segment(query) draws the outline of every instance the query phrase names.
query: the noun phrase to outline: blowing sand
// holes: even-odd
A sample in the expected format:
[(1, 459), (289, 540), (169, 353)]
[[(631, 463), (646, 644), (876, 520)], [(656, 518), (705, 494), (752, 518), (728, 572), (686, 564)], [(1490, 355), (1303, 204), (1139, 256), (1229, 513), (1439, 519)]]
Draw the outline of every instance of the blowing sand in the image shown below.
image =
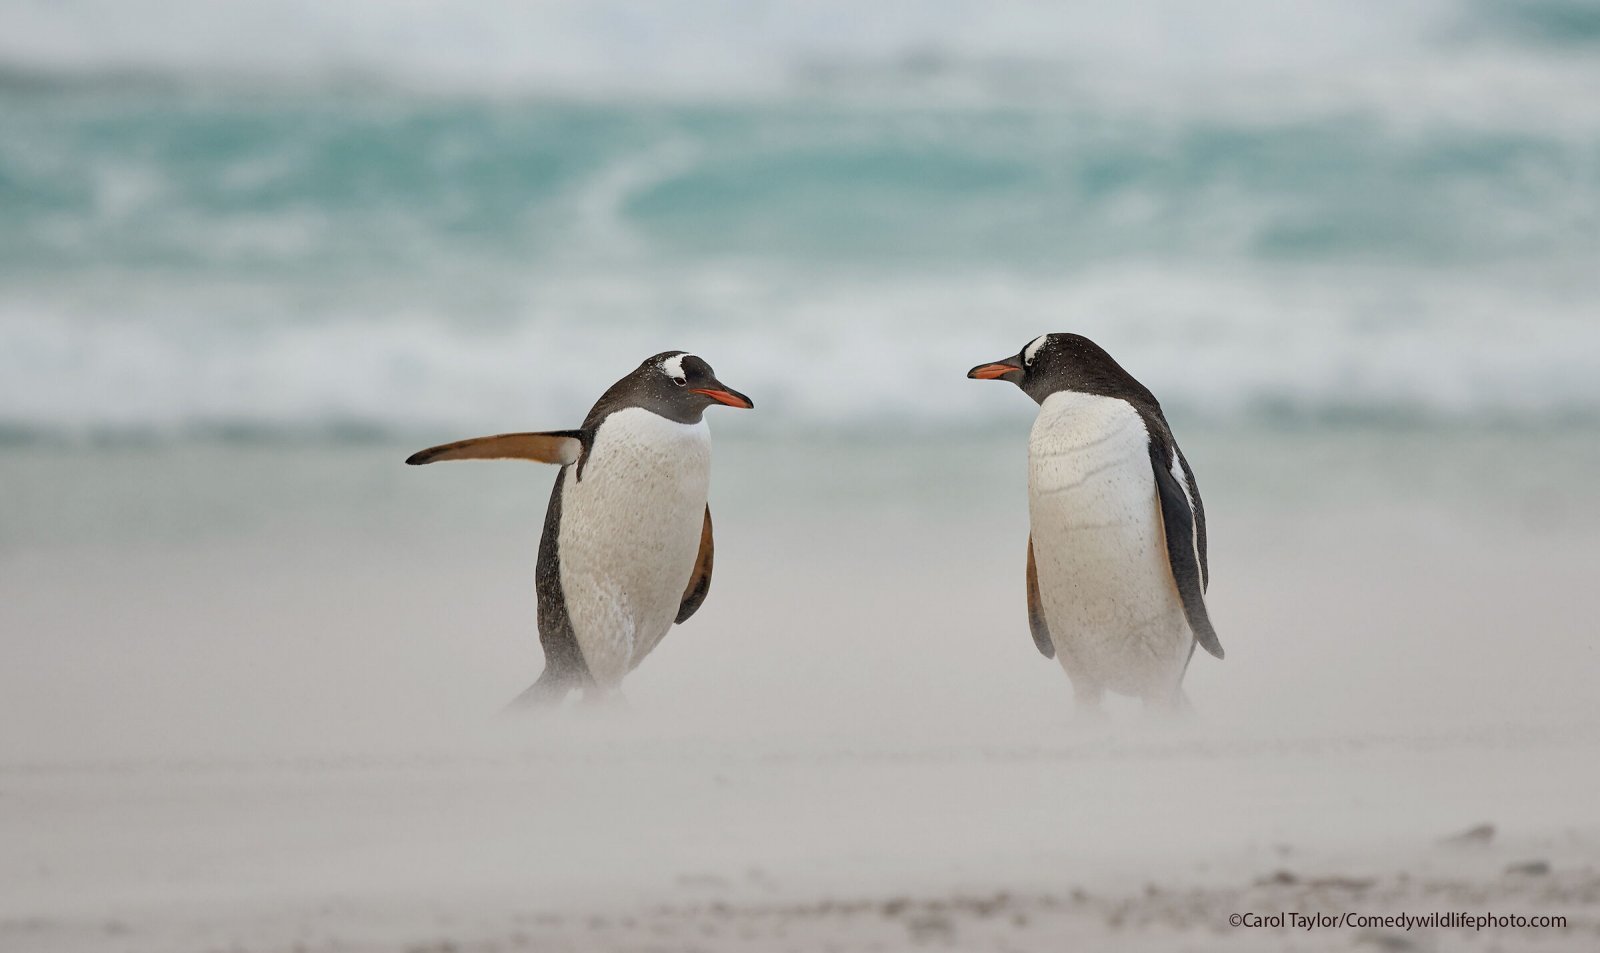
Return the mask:
[[(845, 503), (826, 466), (849, 446), (801, 456), (755, 444), (718, 452), (718, 570), (707, 605), (627, 682), (628, 707), (531, 721), (494, 714), (537, 673), (530, 574), (547, 473), (462, 466), (421, 482), (391, 475), (402, 449), (39, 452), (6, 460), (4, 476), (33, 504), (10, 513), (0, 598), (0, 949), (21, 951), (960, 950), (1150, 949), (1592, 950), (1600, 946), (1600, 747), (1593, 612), (1570, 594), (1592, 588), (1594, 499), (1552, 468), (1588, 473), (1589, 458), (1551, 451), (1549, 483), (1487, 498), (1461, 482), (1501, 447), (1330, 449), (1312, 491), (1289, 480), (1304, 456), (1221, 438), (1190, 441), (1215, 526), (1212, 607), (1229, 659), (1196, 658), (1189, 686), (1199, 717), (1171, 724), (1119, 705), (1103, 723), (1075, 722), (1065, 676), (1033, 650), (1023, 615), (1020, 460), (885, 457)], [(1232, 927), (1230, 914), (1565, 916), (1563, 927)], [(748, 488), (761, 477), (790, 488), (794, 505), (777, 509)], [(932, 473), (917, 496), (895, 492), (909, 475)]]

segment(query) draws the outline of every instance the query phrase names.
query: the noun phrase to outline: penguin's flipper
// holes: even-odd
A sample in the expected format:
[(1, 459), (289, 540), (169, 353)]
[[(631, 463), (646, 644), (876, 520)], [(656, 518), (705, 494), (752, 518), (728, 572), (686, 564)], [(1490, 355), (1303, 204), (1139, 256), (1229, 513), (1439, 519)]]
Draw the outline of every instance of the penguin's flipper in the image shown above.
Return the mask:
[(1204, 578), (1197, 553), (1195, 516), (1187, 494), (1168, 466), (1168, 455), (1157, 441), (1151, 440), (1149, 450), (1164, 530), (1169, 565), (1189, 625), (1198, 643), (1219, 660), (1224, 657), (1224, 651), (1209, 618), (1204, 599)]
[(1044, 615), (1041, 599), (1032, 539), (1029, 535), (1026, 575), (1026, 582), (1028, 617), (1031, 633), (1038, 649), (1046, 659), (1055, 657), (1055, 648)]
[(502, 434), (467, 439), (437, 446), (420, 451), (407, 458), (406, 464), (419, 465), (443, 461), (469, 459), (522, 459), (564, 466), (577, 462), (583, 451), (585, 432), (580, 430)]
[(709, 591), (714, 561), (714, 546), (712, 522), (708, 503), (705, 512), (701, 541), (693, 572), (685, 591), (674, 623), (682, 623), (691, 617), (705, 600)]
[(1196, 530), (1196, 547), (1198, 554), (1202, 585), (1204, 591), (1209, 585), (1209, 575), (1207, 549), (1207, 528), (1204, 508), (1193, 472), (1180, 448), (1174, 447), (1179, 466), (1183, 473), (1183, 484), (1189, 492), (1189, 497), (1193, 502)]

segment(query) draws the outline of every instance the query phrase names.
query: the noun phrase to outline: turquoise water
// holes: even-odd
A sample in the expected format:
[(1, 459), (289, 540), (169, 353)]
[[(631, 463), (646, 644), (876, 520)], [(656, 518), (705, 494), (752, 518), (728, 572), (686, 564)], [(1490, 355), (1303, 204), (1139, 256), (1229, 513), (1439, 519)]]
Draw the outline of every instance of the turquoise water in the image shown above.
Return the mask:
[(1547, 425), (1600, 418), (1600, 16), (1586, 3), (1236, 4), (1203, 21), (1173, 4), (1087, 19), (1025, 5), (892, 5), (868, 24), (833, 6), (687, 4), (674, 19), (605, 5), (419, 4), (399, 23), (382, 6), (173, 3), (163, 8), (184, 30), (98, 2), (10, 9), (0, 60), (0, 434), (10, 441), (432, 432), (569, 423), (604, 386), (648, 353), (674, 346), (701, 352), (778, 424), (827, 429), (982, 427), (1015, 409), (959, 379), (966, 366), (1013, 351), (1041, 330), (1078, 330), (1102, 341), (1180, 413), (1221, 422)]

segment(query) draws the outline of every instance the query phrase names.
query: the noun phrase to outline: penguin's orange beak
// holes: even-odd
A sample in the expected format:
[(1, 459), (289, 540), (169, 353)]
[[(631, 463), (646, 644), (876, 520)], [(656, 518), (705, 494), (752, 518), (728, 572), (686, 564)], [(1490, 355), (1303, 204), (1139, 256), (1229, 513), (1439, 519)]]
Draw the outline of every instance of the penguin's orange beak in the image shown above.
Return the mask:
[(986, 380), (1003, 378), (1007, 374), (1023, 369), (1012, 359), (983, 364), (972, 368), (966, 376), (970, 379), (981, 379)]
[(743, 409), (753, 409), (753, 402), (746, 396), (730, 389), (702, 388), (691, 388), (690, 392), (703, 395), (717, 402), (725, 405)]

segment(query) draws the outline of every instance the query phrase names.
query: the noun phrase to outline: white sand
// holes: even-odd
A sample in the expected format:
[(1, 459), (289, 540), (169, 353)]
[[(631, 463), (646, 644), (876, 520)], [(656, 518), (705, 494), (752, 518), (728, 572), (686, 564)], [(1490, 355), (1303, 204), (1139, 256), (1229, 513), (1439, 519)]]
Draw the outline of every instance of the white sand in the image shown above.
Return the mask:
[[(454, 469), (425, 484), (379, 478), (388, 450), (294, 461), (257, 488), (273, 519), (221, 505), (264, 460), (210, 460), (210, 478), (173, 488), (157, 480), (112, 501), (70, 493), (75, 464), (39, 463), (86, 531), (48, 539), (25, 523), (0, 565), (0, 951), (57, 951), (975, 949), (1600, 949), (1600, 741), (1594, 613), (1571, 593), (1593, 589), (1592, 498), (1558, 495), (1560, 521), (1524, 507), (1458, 507), (1461, 488), (1423, 472), (1416, 490), (1279, 496), (1235, 478), (1214, 495), (1213, 608), (1229, 659), (1196, 658), (1189, 689), (1202, 717), (1183, 726), (1149, 722), (1123, 707), (1104, 725), (1074, 724), (1065, 676), (1033, 651), (1022, 612), (1022, 501), (968, 503), (1015, 474), (961, 469), (911, 502), (887, 494), (844, 509), (821, 488), (782, 513), (737, 488), (718, 493), (719, 563), (711, 600), (629, 683), (627, 712), (567, 712), (542, 724), (492, 715), (538, 671), (531, 624), (531, 567), (545, 478), (505, 489), (491, 469)], [(1435, 913), (1565, 915), (1566, 930), (1230, 929), (1229, 913)], [(750, 450), (719, 481), (786, 468), (790, 460)], [(121, 462), (119, 474), (189, 472), (160, 455)], [(94, 511), (148, 507), (122, 537)], [(1497, 829), (1484, 843), (1442, 844), (1443, 837), (1486, 821)], [(198, 526), (164, 539), (153, 530), (199, 508)]]

